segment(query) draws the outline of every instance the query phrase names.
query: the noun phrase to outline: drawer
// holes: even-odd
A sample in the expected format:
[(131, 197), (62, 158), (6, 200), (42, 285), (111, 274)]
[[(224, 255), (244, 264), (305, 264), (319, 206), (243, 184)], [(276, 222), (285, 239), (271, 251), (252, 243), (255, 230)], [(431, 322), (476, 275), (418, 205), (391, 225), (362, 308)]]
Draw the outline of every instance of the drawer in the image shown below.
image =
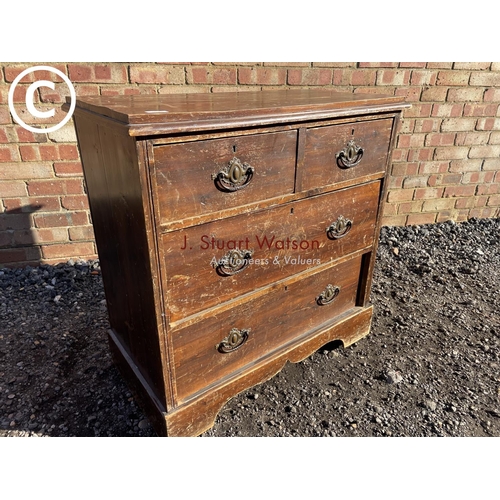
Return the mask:
[(384, 175), (390, 143), (392, 125), (393, 119), (383, 119), (328, 126), (307, 129), (303, 160), (299, 166), (297, 176), (297, 191), (309, 190), (337, 183), (372, 174), (380, 173), (380, 177)]
[(272, 133), (225, 138), (158, 146), (154, 147), (154, 169), (153, 182), (156, 192), (156, 199), (161, 223), (180, 220), (217, 211), (236, 207), (294, 192), (297, 131), (285, 131)]
[(380, 185), (379, 180), (370, 183), (286, 204), (251, 214), (245, 214), (234, 217), (164, 234), (162, 240), (166, 280), (168, 320), (173, 322), (289, 276), (331, 261), (355, 251), (372, 245), (376, 222)]
[(311, 332), (321, 326), (333, 321), (336, 317), (352, 308), (356, 305), (356, 295), (361, 266), (361, 256), (302, 279), (291, 280), (272, 285), (268, 291), (257, 298), (220, 313), (216, 313), (202, 321), (171, 332), (178, 399), (183, 400), (251, 363), (300, 337), (305, 332)]

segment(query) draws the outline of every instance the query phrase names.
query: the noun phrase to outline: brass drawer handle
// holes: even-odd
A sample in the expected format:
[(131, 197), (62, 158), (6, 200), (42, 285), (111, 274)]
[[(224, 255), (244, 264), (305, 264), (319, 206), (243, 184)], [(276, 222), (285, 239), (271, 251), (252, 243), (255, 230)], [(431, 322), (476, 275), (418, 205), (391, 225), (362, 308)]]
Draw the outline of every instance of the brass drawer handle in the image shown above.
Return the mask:
[(351, 168), (359, 164), (362, 158), (364, 152), (363, 148), (357, 145), (354, 140), (350, 140), (347, 144), (345, 148), (337, 153), (336, 156), (338, 166), (342, 168)]
[(236, 350), (244, 344), (248, 338), (251, 329), (242, 329), (232, 328), (228, 335), (217, 345), (216, 344), (216, 349), (221, 353), (228, 353), (232, 352)]
[(319, 305), (325, 305), (329, 304), (334, 301), (335, 298), (339, 295), (340, 291), (340, 287), (331, 285), (332, 284), (328, 284), (324, 291), (322, 292), (316, 300)]
[(231, 276), (236, 274), (244, 270), (249, 264), (249, 260), (252, 256), (254, 250), (246, 250), (234, 249), (231, 250), (219, 260), (216, 270), (219, 275), (226, 276)]
[(344, 216), (340, 215), (337, 220), (329, 226), (326, 230), (327, 234), (330, 239), (339, 239), (345, 236), (350, 231), (352, 227), (353, 221), (344, 217)]
[(232, 192), (240, 190), (247, 186), (253, 177), (254, 167), (253, 167), (246, 163), (242, 163), (238, 158), (234, 157), (228, 164), (227, 166), (222, 169), (216, 174), (212, 175), (212, 178), (215, 182), (217, 188), (223, 191)]

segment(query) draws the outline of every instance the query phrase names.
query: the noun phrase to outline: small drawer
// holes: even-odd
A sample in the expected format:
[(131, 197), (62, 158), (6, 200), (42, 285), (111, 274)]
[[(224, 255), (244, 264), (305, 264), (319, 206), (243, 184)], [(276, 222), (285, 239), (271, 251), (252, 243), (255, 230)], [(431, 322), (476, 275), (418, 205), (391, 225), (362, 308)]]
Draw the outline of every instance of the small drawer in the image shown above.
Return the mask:
[(241, 136), (157, 146), (154, 147), (154, 171), (153, 180), (161, 223), (176, 221), (235, 207), (291, 193), (294, 191), (297, 131), (285, 131), (275, 133)]
[(393, 119), (382, 119), (381, 120), (365, 121), (307, 129), (303, 160), (299, 166), (297, 176), (297, 191), (303, 191), (354, 179), (367, 175), (380, 173), (381, 178), (385, 171), (390, 142)]
[(273, 285), (260, 296), (220, 313), (215, 312), (199, 322), (171, 332), (178, 398), (181, 402), (198, 391), (218, 381), (303, 335), (331, 322), (337, 317), (355, 306), (358, 283), (361, 267), (361, 256), (347, 261), (302, 279), (298, 277)]
[(290, 276), (336, 259), (372, 245), (374, 236), (380, 187), (380, 180), (370, 183), (284, 204), (277, 207), (250, 214), (244, 214), (230, 218), (163, 234), (162, 239), (165, 266), (168, 320), (173, 322)]

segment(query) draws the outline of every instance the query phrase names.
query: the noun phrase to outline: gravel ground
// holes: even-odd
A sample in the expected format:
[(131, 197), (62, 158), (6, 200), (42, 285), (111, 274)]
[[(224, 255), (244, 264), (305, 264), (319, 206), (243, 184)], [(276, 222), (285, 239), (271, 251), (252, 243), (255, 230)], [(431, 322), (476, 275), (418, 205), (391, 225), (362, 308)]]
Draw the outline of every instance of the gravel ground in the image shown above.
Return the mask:
[[(370, 335), (347, 349), (335, 344), (328, 345), (301, 363), (288, 365), (274, 378), (235, 397), (224, 406), (214, 427), (203, 436), (500, 436), (500, 270), (500, 219), (483, 219), (456, 224), (451, 222), (432, 225), (382, 229), (372, 292), (375, 314)], [(106, 336), (108, 320), (98, 261), (71, 261), (57, 266), (0, 270), (0, 436), (155, 436), (154, 432), (111, 361)]]

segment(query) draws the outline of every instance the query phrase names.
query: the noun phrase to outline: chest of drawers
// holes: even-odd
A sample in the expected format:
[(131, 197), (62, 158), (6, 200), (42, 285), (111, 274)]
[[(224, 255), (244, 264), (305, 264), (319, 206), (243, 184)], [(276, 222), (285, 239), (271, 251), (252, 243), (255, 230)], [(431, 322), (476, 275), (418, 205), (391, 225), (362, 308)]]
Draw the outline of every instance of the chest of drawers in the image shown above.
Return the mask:
[(78, 99), (74, 118), (104, 282), (111, 328), (109, 334), (113, 355), (159, 435), (198, 435), (210, 427), (225, 402), (236, 394), (275, 375), (288, 361), (297, 363), (328, 342), (339, 338), (346, 346), (368, 334), (372, 313), (369, 296), (387, 168), (400, 114), (405, 105), (397, 96), (342, 94), (326, 90), (279, 90), (275, 91), (182, 95), (102, 97)]

